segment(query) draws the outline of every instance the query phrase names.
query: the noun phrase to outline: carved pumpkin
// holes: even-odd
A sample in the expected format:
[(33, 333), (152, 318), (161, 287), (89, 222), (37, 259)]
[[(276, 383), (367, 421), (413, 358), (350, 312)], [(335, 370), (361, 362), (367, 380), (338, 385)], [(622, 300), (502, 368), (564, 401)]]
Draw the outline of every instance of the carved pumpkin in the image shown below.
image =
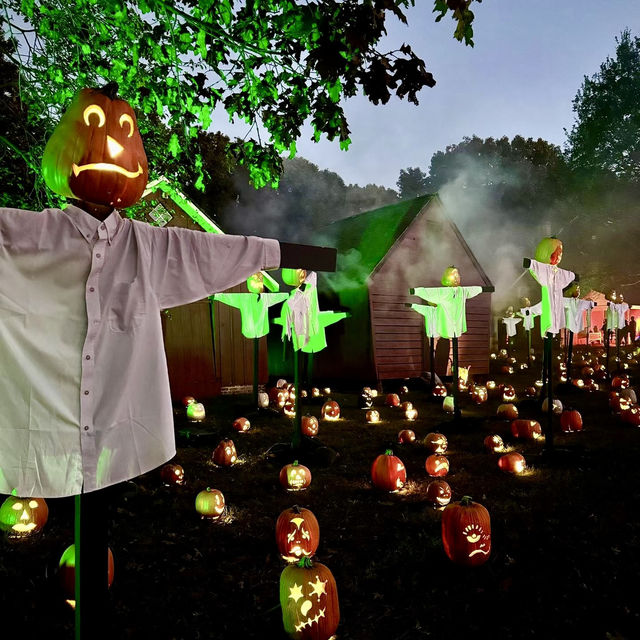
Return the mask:
[(122, 208), (129, 207), (138, 201), (147, 185), (148, 175), (147, 159), (137, 125), (135, 113), (128, 103), (116, 97), (117, 85), (111, 84), (102, 89), (83, 89), (76, 96), (56, 127), (44, 150), (42, 161), (43, 177), (48, 187), (55, 193), (91, 203)]
[(310, 437), (314, 437), (318, 435), (319, 429), (319, 423), (318, 419), (314, 416), (310, 415), (304, 415), (301, 419), (301, 430), (303, 435)]
[(561, 428), (564, 433), (569, 433), (577, 431), (582, 431), (583, 427), (583, 422), (581, 414), (577, 410), (568, 408), (562, 412), (560, 418)]
[(241, 433), (249, 431), (251, 426), (250, 422), (247, 418), (243, 417), (239, 417), (233, 421), (232, 426), (234, 430)]
[(497, 409), (497, 417), (506, 420), (513, 420), (517, 419), (519, 414), (517, 408), (514, 404), (510, 403), (505, 403), (499, 405)]
[(246, 281), (247, 288), (249, 292), (257, 294), (262, 294), (264, 291), (264, 280), (263, 273), (259, 271), (250, 276)]
[(517, 419), (512, 421), (510, 426), (512, 435), (516, 438), (522, 438), (532, 440), (538, 440), (543, 438), (542, 429), (540, 423), (534, 420)]
[(314, 555), (319, 543), (319, 525), (315, 515), (309, 510), (296, 505), (281, 512), (276, 522), (276, 541), (281, 557), (289, 562), (295, 562), (304, 556), (310, 557)]
[(279, 480), (282, 487), (289, 491), (300, 491), (306, 489), (310, 484), (312, 478), (310, 470), (306, 466), (299, 464), (297, 460), (292, 463), (285, 465), (280, 471), (279, 476)]
[(518, 474), (523, 472), (526, 467), (526, 462), (524, 457), (522, 454), (515, 452), (511, 452), (501, 456), (498, 460), (498, 464), (499, 468), (507, 473), (511, 473)]
[(446, 397), (447, 395), (447, 390), (445, 386), (445, 385), (439, 383), (434, 386), (432, 393), (434, 397)]
[(386, 395), (385, 404), (390, 407), (396, 407), (400, 406), (400, 399), (397, 393), (390, 393)]
[(335, 580), (330, 570), (322, 563), (313, 563), (310, 558), (304, 557), (296, 564), (290, 564), (283, 570), (280, 579), (280, 602), (282, 611), (284, 630), (294, 640), (328, 640), (334, 636), (338, 626), (340, 617), (338, 596)]
[[(556, 398), (552, 398), (552, 413), (559, 416), (562, 412), (563, 408), (562, 402)], [(548, 398), (544, 398), (542, 405), (542, 411), (546, 413), (548, 410), (549, 405)]]
[(162, 466), (160, 473), (162, 482), (167, 486), (176, 485), (183, 485), (185, 481), (184, 469), (181, 465), (173, 463), (169, 463)]
[(281, 276), (284, 283), (295, 288), (301, 286), (304, 282), (307, 276), (307, 272), (303, 269), (283, 268), (281, 271)]
[(371, 471), (371, 478), (374, 485), (378, 488), (385, 491), (393, 492), (402, 488), (406, 482), (406, 469), (404, 464), (398, 457), (394, 456), (392, 451), (389, 448), (385, 453), (378, 456), (372, 464)]
[(358, 405), (360, 409), (370, 409), (373, 403), (373, 399), (369, 389), (368, 391), (363, 389), (359, 397)]
[(554, 237), (544, 237), (539, 243), (536, 249), (535, 256), (535, 260), (542, 263), (554, 265), (559, 264), (562, 258), (563, 248), (562, 241)]
[[(63, 553), (59, 562), (58, 575), (64, 598), (75, 607), (75, 566), (76, 562), (75, 551), (75, 545), (71, 544)], [(107, 562), (107, 586), (111, 587), (114, 577), (114, 559), (112, 550), (108, 547)]]
[(182, 404), (183, 404), (185, 408), (192, 404), (196, 402), (196, 399), (192, 396), (186, 396), (182, 398)]
[(486, 450), (491, 453), (495, 453), (504, 451), (504, 444), (503, 440), (500, 435), (496, 434), (492, 434), (485, 437), (483, 443)]
[(466, 566), (479, 566), (488, 560), (491, 550), (491, 527), (489, 511), (482, 505), (472, 501), (471, 497), (465, 496), (459, 501), (449, 504), (442, 513), (442, 540), (445, 553), (454, 563)]
[(444, 434), (438, 433), (428, 433), (425, 437), (423, 442), (427, 449), (432, 453), (443, 453), (447, 450), (448, 444), (447, 438)]
[(408, 429), (403, 429), (398, 433), (397, 440), (399, 444), (407, 444), (414, 443), (416, 439), (415, 431)]
[(225, 498), (221, 491), (208, 487), (196, 494), (195, 503), (195, 510), (201, 515), (202, 519), (217, 520), (223, 516), (225, 509)]
[(46, 523), (48, 518), (48, 506), (43, 498), (21, 498), (10, 494), (4, 501), (0, 507), (0, 528), (6, 533), (7, 537), (13, 539), (30, 537), (40, 532)]
[(200, 422), (204, 420), (206, 416), (205, 408), (203, 404), (195, 402), (187, 405), (186, 411), (188, 419), (192, 422)]
[(410, 403), (405, 403), (411, 405), (408, 407), (404, 410), (404, 415), (407, 420), (412, 421), (416, 420), (418, 416), (418, 412), (416, 408)]
[(269, 405), (269, 394), (266, 392), (259, 392), (257, 397), (257, 401), (258, 407), (264, 409), (268, 407)]
[(229, 439), (223, 439), (213, 451), (212, 458), (213, 463), (220, 466), (232, 466), (237, 460), (237, 454), (234, 442)]
[(456, 287), (460, 285), (461, 280), (460, 275), (458, 270), (455, 266), (451, 265), (444, 270), (441, 280), (441, 285), (451, 287)]
[(340, 417), (340, 406), (336, 401), (332, 400), (327, 400), (323, 405), (321, 411), (322, 418), (326, 420), (338, 420)]
[(433, 477), (441, 477), (447, 475), (449, 471), (449, 460), (445, 455), (433, 454), (428, 456), (425, 462), (425, 468), (428, 474)]
[(450, 502), (452, 495), (451, 487), (445, 480), (433, 480), (427, 485), (426, 494), (426, 499), (436, 507), (441, 507), (446, 506)]
[(380, 412), (374, 409), (371, 409), (366, 412), (365, 417), (367, 423), (376, 423), (380, 422)]
[(277, 386), (270, 389), (268, 393), (271, 406), (276, 409), (282, 409), (286, 403), (288, 399), (288, 392), (282, 388)]
[(612, 378), (611, 383), (611, 389), (628, 389), (630, 382), (628, 374), (620, 374), (622, 375), (617, 375)]
[(474, 385), (470, 393), (471, 398), (473, 402), (477, 405), (483, 404), (487, 401), (488, 397), (488, 391), (486, 387), (481, 385)]
[(516, 394), (515, 390), (513, 386), (508, 384), (502, 385), (502, 396), (503, 402), (508, 403), (516, 399)]
[(454, 396), (446, 396), (443, 401), (443, 403), (442, 407), (445, 412), (451, 414), (455, 412)]

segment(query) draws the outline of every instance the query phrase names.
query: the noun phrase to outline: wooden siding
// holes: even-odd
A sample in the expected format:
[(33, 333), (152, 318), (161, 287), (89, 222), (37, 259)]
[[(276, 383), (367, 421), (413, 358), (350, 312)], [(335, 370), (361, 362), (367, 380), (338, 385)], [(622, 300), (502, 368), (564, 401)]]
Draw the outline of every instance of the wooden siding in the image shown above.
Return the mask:
[[(453, 264), (459, 268), (464, 286), (486, 285), (476, 262), (469, 255), (450, 224), (442, 215), (438, 204), (430, 203), (401, 236), (372, 274), (369, 287), (369, 301), (372, 335), (372, 345), (376, 374), (379, 380), (398, 378), (417, 377), (429, 370), (428, 343), (424, 329), (424, 318), (404, 303), (410, 302), (425, 303), (420, 299), (408, 293), (411, 288), (441, 286), (440, 279), (445, 268)], [(471, 366), (471, 373), (486, 374), (489, 370), (490, 308), (490, 294), (484, 293), (467, 301), (467, 331), (458, 341), (459, 362), (461, 366)], [(450, 375), (451, 356), (446, 371), (435, 369), (438, 375)]]

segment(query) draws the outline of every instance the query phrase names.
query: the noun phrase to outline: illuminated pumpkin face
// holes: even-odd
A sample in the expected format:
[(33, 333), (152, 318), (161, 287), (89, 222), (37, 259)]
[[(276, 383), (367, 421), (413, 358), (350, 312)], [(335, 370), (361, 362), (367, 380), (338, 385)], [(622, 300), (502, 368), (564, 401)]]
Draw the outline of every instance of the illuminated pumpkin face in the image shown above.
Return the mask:
[(524, 389), (524, 393), (527, 398), (535, 398), (537, 395), (537, 390), (535, 386), (529, 386)]
[(428, 474), (433, 477), (441, 477), (447, 475), (449, 471), (449, 461), (447, 457), (439, 454), (435, 454), (428, 456), (425, 462), (425, 468)]
[(278, 518), (276, 524), (276, 542), (282, 558), (290, 562), (298, 561), (303, 556), (311, 557), (316, 552), (319, 542), (319, 525), (315, 515), (309, 510), (296, 506), (283, 511)]
[(515, 452), (511, 452), (501, 456), (498, 460), (498, 465), (500, 469), (507, 473), (518, 474), (522, 473), (526, 467), (526, 462), (524, 457), (522, 454)]
[(563, 433), (568, 433), (582, 431), (583, 427), (583, 422), (581, 414), (577, 410), (571, 409), (567, 409), (562, 412), (560, 419), (561, 426)]
[(504, 444), (503, 440), (500, 435), (494, 434), (485, 437), (483, 444), (486, 450), (491, 453), (495, 453), (504, 451)]
[(46, 523), (48, 518), (48, 506), (43, 498), (20, 498), (12, 495), (6, 498), (0, 507), (0, 529), (6, 532), (7, 537), (12, 538), (23, 538), (35, 535), (40, 532)]
[(488, 391), (486, 387), (479, 385), (475, 385), (471, 393), (471, 398), (474, 403), (478, 405), (482, 404), (486, 402), (488, 398)]
[(562, 258), (563, 248), (562, 242), (558, 238), (550, 237), (546, 237), (541, 240), (536, 249), (535, 255), (535, 259), (539, 262), (547, 264), (555, 265), (559, 264)]
[(319, 424), (318, 419), (314, 416), (310, 415), (306, 415), (301, 417), (301, 426), (302, 434), (309, 437), (314, 437), (318, 435), (319, 429)]
[(42, 161), (43, 176), (47, 185), (57, 194), (91, 203), (122, 208), (130, 206), (139, 200), (146, 186), (148, 178), (147, 159), (137, 125), (135, 113), (126, 101), (115, 98), (112, 85), (101, 90), (85, 88), (78, 93), (54, 131), (45, 148)]
[(502, 396), (503, 402), (507, 403), (512, 401), (516, 399), (516, 393), (514, 387), (511, 385), (503, 385)]
[(406, 419), (410, 421), (413, 421), (417, 419), (418, 415), (418, 411), (412, 405), (405, 409), (404, 414)]
[(370, 409), (373, 404), (373, 399), (371, 395), (370, 390), (368, 391), (363, 390), (359, 397), (359, 401), (358, 405), (360, 409)]
[(446, 481), (440, 480), (434, 480), (429, 483), (426, 490), (426, 499), (432, 504), (437, 507), (443, 507), (449, 504), (452, 496), (451, 486)]
[(175, 485), (183, 485), (185, 481), (185, 476), (183, 467), (178, 464), (168, 463), (161, 468), (161, 479), (164, 484), (168, 486)]
[(532, 440), (539, 440), (543, 439), (542, 429), (540, 423), (534, 420), (517, 419), (512, 421), (510, 426), (512, 435), (516, 438), (522, 438)]
[(613, 377), (611, 381), (611, 389), (628, 389), (630, 382), (628, 374), (618, 375)]
[(311, 397), (313, 398), (317, 398), (321, 396), (319, 388), (313, 387), (311, 390)]
[(340, 417), (340, 409), (339, 404), (335, 401), (331, 400), (327, 400), (323, 405), (321, 411), (322, 418), (326, 420), (338, 420)]
[(447, 439), (445, 435), (440, 433), (430, 433), (425, 436), (424, 440), (424, 444), (431, 453), (436, 453), (440, 454), (444, 453), (447, 449), (448, 443)]
[(454, 400), (453, 396), (448, 396), (444, 398), (443, 403), (443, 409), (446, 413), (453, 414), (455, 411), (455, 407)]
[[(560, 400), (555, 397), (552, 401), (552, 413), (558, 415), (562, 413), (563, 408), (562, 404)], [(545, 398), (542, 404), (542, 411), (546, 413), (549, 409), (548, 398)]]
[(195, 402), (188, 405), (186, 409), (187, 416), (190, 421), (195, 422), (200, 422), (204, 420), (206, 416), (204, 405), (200, 403)]
[(301, 640), (327, 640), (333, 637), (338, 626), (340, 615), (336, 583), (331, 571), (324, 565), (312, 562), (308, 557), (304, 557), (296, 564), (289, 564), (283, 571), (280, 578), (280, 601), (282, 612), (284, 629), (289, 637)]
[(434, 397), (446, 397), (447, 395), (447, 391), (446, 387), (442, 384), (436, 384), (434, 387), (432, 392)]
[(288, 400), (284, 405), (283, 409), (283, 413), (288, 417), (292, 417), (291, 418), (295, 417), (296, 413), (295, 402)]
[(398, 432), (397, 440), (399, 444), (407, 444), (414, 443), (416, 439), (415, 432), (409, 429), (405, 429)]
[(392, 492), (397, 491), (403, 487), (406, 482), (406, 469), (404, 463), (388, 449), (384, 454), (379, 455), (372, 464), (371, 471), (371, 478), (374, 486), (382, 490)]
[(442, 513), (442, 537), (443, 545), (446, 555), (455, 563), (467, 566), (477, 566), (484, 563), (489, 557), (491, 550), (491, 527), (489, 513), (485, 507), (465, 496), (461, 501), (448, 505)]
[(238, 432), (243, 433), (248, 431), (251, 427), (250, 421), (244, 417), (236, 418), (232, 424), (233, 429)]
[(269, 394), (265, 392), (259, 392), (257, 396), (257, 401), (258, 407), (262, 409), (266, 409), (269, 405)]
[(248, 289), (250, 293), (260, 294), (264, 292), (264, 280), (262, 272), (257, 272), (251, 276), (246, 280), (246, 284)]
[(303, 269), (299, 269), (283, 268), (281, 271), (281, 275), (284, 283), (290, 286), (297, 288), (303, 284), (307, 276), (307, 272)]
[(400, 406), (400, 399), (398, 395), (399, 394), (392, 393), (388, 393), (385, 399), (385, 404), (390, 407), (396, 407)]
[(504, 420), (514, 420), (518, 418), (518, 409), (514, 404), (510, 403), (503, 403), (498, 406), (497, 411), (497, 417), (498, 417)]
[(456, 287), (460, 285), (461, 280), (459, 272), (457, 268), (453, 265), (446, 268), (443, 273), (441, 280), (441, 285), (451, 287)]
[(269, 390), (269, 396), (270, 404), (273, 408), (278, 409), (283, 409), (288, 399), (288, 393), (285, 389), (276, 386)]
[(365, 417), (367, 423), (378, 423), (380, 420), (380, 415), (378, 411), (373, 409), (371, 409), (366, 412)]
[(214, 464), (221, 466), (232, 466), (237, 460), (237, 454), (235, 446), (232, 440), (228, 439), (221, 441), (214, 450), (212, 457)]
[(488, 391), (493, 391), (496, 389), (497, 385), (495, 381), (496, 380), (487, 380), (486, 385), (485, 385)]
[(310, 485), (311, 479), (311, 472), (306, 466), (299, 464), (297, 460), (291, 464), (285, 465), (281, 470), (279, 476), (280, 483), (287, 491), (300, 491), (305, 489)]
[(201, 515), (202, 519), (217, 520), (223, 516), (225, 509), (225, 498), (221, 491), (207, 487), (206, 489), (198, 493), (195, 500), (195, 507), (197, 512)]

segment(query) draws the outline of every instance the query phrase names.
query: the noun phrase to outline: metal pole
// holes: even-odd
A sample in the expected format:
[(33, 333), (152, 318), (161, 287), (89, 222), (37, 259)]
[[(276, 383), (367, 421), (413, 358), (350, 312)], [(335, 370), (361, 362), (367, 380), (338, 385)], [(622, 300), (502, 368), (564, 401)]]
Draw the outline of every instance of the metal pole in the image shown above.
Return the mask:
[(433, 391), (435, 384), (435, 341), (434, 337), (429, 337), (430, 359), (430, 379), (431, 391)]
[(546, 395), (548, 407), (547, 408), (547, 420), (545, 432), (545, 448), (549, 451), (553, 451), (553, 427), (552, 423), (553, 411), (552, 367), (552, 342), (553, 338), (551, 334), (547, 333), (544, 339), (544, 346), (545, 358), (547, 365), (547, 380)]
[(606, 356), (605, 360), (606, 372), (606, 378), (609, 379), (609, 369), (610, 347), (610, 331), (608, 327), (605, 331), (605, 338)]
[(459, 391), (458, 387), (459, 383), (458, 344), (458, 339), (455, 335), (452, 339), (453, 353), (453, 390), (454, 412), (454, 420), (456, 421), (460, 420), (461, 416), (459, 405)]
[(295, 398), (295, 408), (294, 429), (292, 439), (292, 445), (293, 449), (298, 449), (301, 447), (302, 439), (301, 424), (300, 401), (300, 391), (299, 387), (300, 377), (300, 365), (299, 352), (294, 347), (294, 376)]
[(258, 408), (258, 394), (259, 372), (259, 338), (255, 337), (253, 339), (253, 395), (254, 407)]

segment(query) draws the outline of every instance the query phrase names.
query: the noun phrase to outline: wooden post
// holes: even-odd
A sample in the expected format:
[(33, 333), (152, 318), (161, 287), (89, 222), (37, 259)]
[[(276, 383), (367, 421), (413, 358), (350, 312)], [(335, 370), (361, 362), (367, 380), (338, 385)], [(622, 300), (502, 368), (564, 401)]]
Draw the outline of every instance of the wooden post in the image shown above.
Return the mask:
[(259, 338), (255, 337), (253, 339), (253, 399), (254, 407), (258, 409), (258, 394), (259, 372)]
[(435, 341), (434, 337), (429, 337), (430, 361), (430, 386), (432, 392), (435, 385)]
[(461, 417), (461, 413), (459, 405), (459, 380), (458, 345), (458, 339), (455, 335), (452, 339), (453, 357), (453, 390), (454, 412), (454, 420), (459, 421)]
[(294, 428), (292, 438), (292, 449), (300, 449), (302, 442), (301, 420), (300, 405), (300, 391), (299, 387), (300, 381), (300, 364), (299, 351), (294, 348), (294, 377), (295, 399), (295, 409)]
[(553, 451), (553, 425), (552, 421), (553, 415), (553, 397), (552, 374), (552, 344), (553, 336), (547, 332), (544, 339), (544, 357), (546, 365), (546, 385), (547, 413), (547, 418), (545, 432), (545, 448), (549, 451)]
[(616, 371), (619, 372), (621, 368), (620, 349), (621, 333), (619, 328), (616, 328), (616, 348), (617, 360)]
[(608, 327), (605, 331), (605, 352), (606, 356), (605, 359), (606, 375), (606, 379), (609, 379), (609, 369), (610, 347), (610, 330)]
[(569, 383), (572, 381), (571, 369), (572, 365), (572, 355), (574, 334), (573, 331), (569, 331), (569, 336), (567, 358), (566, 364), (567, 370), (566, 376)]

